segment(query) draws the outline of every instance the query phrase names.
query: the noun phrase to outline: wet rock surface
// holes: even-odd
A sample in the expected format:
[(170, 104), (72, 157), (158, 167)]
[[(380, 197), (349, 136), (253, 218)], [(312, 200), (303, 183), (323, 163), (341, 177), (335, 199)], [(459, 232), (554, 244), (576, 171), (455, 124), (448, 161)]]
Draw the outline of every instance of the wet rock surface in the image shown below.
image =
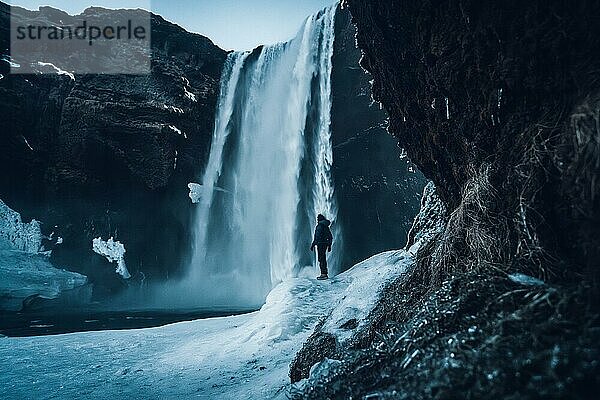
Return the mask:
[(342, 264), (345, 269), (379, 252), (396, 248), (398, 243), (406, 243), (407, 233), (419, 208), (419, 198), (426, 180), (412, 162), (398, 153), (397, 142), (387, 131), (388, 116), (372, 98), (370, 81), (372, 77), (359, 66), (360, 54), (355, 42), (356, 28), (351, 22), (348, 10), (338, 8), (336, 16), (336, 36), (334, 47), (332, 82), (333, 99), (332, 116), (333, 165), (332, 173), (336, 186), (336, 195), (339, 205), (338, 218), (343, 230), (343, 255)]
[[(600, 355), (597, 344), (600, 334), (596, 321), (587, 320), (578, 309), (586, 302), (584, 294), (547, 286), (521, 286), (502, 276), (469, 274), (448, 279), (438, 289), (430, 290), (421, 283), (421, 277), (389, 286), (378, 308), (371, 314), (372, 326), (357, 334), (351, 346), (334, 349), (327, 345), (313, 353), (321, 355), (313, 363), (329, 358), (341, 361), (337, 368), (326, 376), (310, 379), (291, 398), (324, 399), (371, 398), (392, 399), (521, 398), (561, 398), (592, 399), (597, 394), (599, 366), (597, 360)], [(291, 378), (296, 377), (307, 364), (292, 364)], [(322, 344), (321, 335), (315, 333), (311, 346)], [(309, 355), (310, 347), (306, 345), (300, 354)]]
[[(506, 244), (507, 253), (497, 257), (506, 262), (514, 253), (528, 259), (539, 270), (541, 261), (533, 259), (536, 248), (542, 248), (576, 268), (598, 284), (598, 271), (594, 266), (598, 255), (599, 188), (594, 183), (598, 178), (598, 169), (592, 161), (597, 159), (600, 148), (589, 139), (598, 134), (598, 128), (589, 124), (596, 114), (600, 86), (595, 73), (600, 65), (598, 11), (594, 1), (580, 1), (574, 7), (558, 1), (513, 2), (503, 3), (452, 0), (419, 2), (395, 1), (350, 1), (346, 2), (357, 27), (357, 42), (363, 53), (361, 63), (373, 76), (373, 94), (390, 116), (390, 130), (425, 176), (434, 182), (450, 213), (459, 208), (477, 214), (488, 214), (476, 223), (489, 225), (488, 233)], [(565, 268), (558, 261), (554, 273), (564, 278), (557, 270)], [(456, 249), (461, 256), (469, 257), (468, 250)], [(467, 194), (478, 192), (476, 203)], [(551, 262), (546, 262), (545, 275), (554, 275), (547, 271)]]

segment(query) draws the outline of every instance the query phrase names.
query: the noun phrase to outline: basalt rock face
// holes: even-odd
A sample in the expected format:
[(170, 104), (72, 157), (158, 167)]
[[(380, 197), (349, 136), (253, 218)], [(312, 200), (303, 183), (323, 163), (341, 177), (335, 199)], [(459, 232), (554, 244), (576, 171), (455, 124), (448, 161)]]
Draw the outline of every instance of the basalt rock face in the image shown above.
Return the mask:
[[(113, 237), (125, 245), (127, 266), (134, 277), (141, 271), (149, 279), (163, 279), (180, 271), (190, 242), (192, 205), (187, 195), (187, 182), (198, 181), (209, 151), (221, 70), (227, 54), (205, 37), (191, 33), (152, 14), (152, 65), (150, 74), (135, 76), (103, 75), (75, 75), (73, 79), (66, 75), (9, 75), (9, 7), (0, 3), (0, 47), (4, 61), (0, 62), (0, 118), (2, 125), (0, 167), (4, 172), (0, 178), (0, 197), (25, 217), (43, 220), (43, 231), (47, 236), (54, 231), (52, 258), (54, 262), (87, 275), (102, 288), (112, 290), (122, 284), (111, 265), (102, 257), (92, 252), (92, 239)], [(39, 18), (53, 19), (63, 12), (43, 7), (38, 13)], [(119, 12), (94, 8), (84, 11), (92, 17), (96, 14)], [(59, 235), (63, 240), (62, 244), (53, 246)]]
[(370, 75), (359, 66), (360, 54), (355, 42), (356, 28), (351, 24), (349, 10), (338, 8), (336, 18), (332, 79), (332, 91), (333, 97), (332, 112), (333, 176), (339, 208), (338, 219), (343, 231), (343, 252), (342, 265), (345, 269), (379, 252), (396, 248), (407, 241), (407, 233), (419, 208), (419, 199), (425, 183), (424, 177), (406, 157), (401, 158), (397, 150), (397, 141), (386, 131), (387, 115), (371, 97)]
[(358, 30), (357, 42), (364, 55), (360, 63), (374, 76), (373, 96), (383, 104), (390, 117), (390, 130), (427, 178), (433, 180), (450, 213), (454, 238), (446, 241), (448, 252), (440, 254), (438, 266), (449, 268), (459, 264), (469, 269), (486, 264), (518, 265), (541, 277), (564, 280), (566, 275), (577, 280), (581, 273), (598, 285), (597, 263), (600, 246), (600, 208), (598, 127), (597, 122), (600, 85), (597, 74), (600, 63), (599, 11), (595, 2), (583, 0), (571, 5), (560, 1), (504, 2), (454, 0), (414, 2), (404, 1), (366, 1), (348, 0), (347, 4)]

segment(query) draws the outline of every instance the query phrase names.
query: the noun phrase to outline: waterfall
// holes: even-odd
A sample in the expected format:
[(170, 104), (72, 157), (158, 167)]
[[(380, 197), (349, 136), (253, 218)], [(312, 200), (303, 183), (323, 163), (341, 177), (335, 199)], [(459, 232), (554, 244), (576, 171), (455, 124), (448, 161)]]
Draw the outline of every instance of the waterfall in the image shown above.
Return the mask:
[[(317, 214), (321, 213), (331, 220), (335, 239), (329, 267), (334, 272), (338, 270), (336, 251), (340, 247), (341, 233), (336, 223), (337, 210), (331, 173), (332, 157), (331, 134), (331, 77), (336, 5), (308, 18), (294, 39), (287, 42), (262, 47), (250, 52), (233, 52), (229, 54), (223, 72), (210, 155), (202, 181), (202, 193), (195, 215), (195, 239), (187, 282), (203, 303), (248, 305), (261, 304), (272, 287), (283, 280), (296, 276), (309, 265), (316, 266), (309, 249)], [(315, 267), (306, 271), (312, 274), (318, 273)]]

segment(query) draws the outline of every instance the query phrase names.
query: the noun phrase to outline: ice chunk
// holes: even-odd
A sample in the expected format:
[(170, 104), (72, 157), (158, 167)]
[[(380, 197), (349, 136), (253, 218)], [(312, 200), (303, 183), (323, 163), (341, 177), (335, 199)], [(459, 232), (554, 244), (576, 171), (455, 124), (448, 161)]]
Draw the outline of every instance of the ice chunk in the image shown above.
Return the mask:
[(509, 274), (508, 276), (510, 280), (516, 283), (527, 286), (539, 286), (544, 285), (544, 282), (538, 279), (528, 275), (520, 273), (516, 273), (512, 274)]
[(23, 223), (19, 213), (11, 209), (0, 199), (0, 249), (4, 247), (29, 253), (38, 253), (43, 249), (41, 244), (42, 238), (40, 224), (38, 221), (34, 220), (28, 223)]
[[(194, 203), (199, 203), (201, 198), (204, 194), (206, 191), (204, 186), (200, 184), (194, 183), (190, 183), (189, 182), (188, 187), (190, 191), (189, 196), (193, 204)], [(225, 193), (230, 193), (229, 191), (220, 187), (213, 187), (214, 191), (217, 191)]]
[(20, 214), (7, 206), (1, 199), (0, 201), (0, 309), (18, 311), (22, 309), (24, 300), (32, 296), (36, 296), (46, 299), (54, 299), (63, 295), (65, 291), (71, 291), (87, 284), (87, 276), (55, 268), (48, 259), (49, 252), (44, 252), (41, 244), (42, 236), (39, 221), (33, 220), (28, 223), (23, 223)]
[(194, 203), (195, 204), (200, 202), (200, 200), (202, 192), (202, 185), (195, 183), (189, 183), (188, 185), (189, 191), (190, 189), (189, 196), (193, 204)]
[(116, 273), (120, 275), (125, 279), (129, 279), (131, 276), (126, 266), (124, 256), (126, 251), (124, 245), (118, 241), (114, 241), (112, 237), (105, 242), (101, 237), (93, 239), (92, 244), (92, 248), (94, 252), (105, 257), (109, 261), (117, 264)]

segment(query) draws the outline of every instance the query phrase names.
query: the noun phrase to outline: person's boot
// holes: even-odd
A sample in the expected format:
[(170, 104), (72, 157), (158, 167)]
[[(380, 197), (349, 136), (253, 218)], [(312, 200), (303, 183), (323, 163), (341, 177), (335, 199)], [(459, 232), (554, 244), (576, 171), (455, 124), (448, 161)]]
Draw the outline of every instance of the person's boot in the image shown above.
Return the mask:
[(328, 275), (326, 274), (322, 274), (316, 278), (318, 279), (316, 280), (326, 280), (328, 279)]

